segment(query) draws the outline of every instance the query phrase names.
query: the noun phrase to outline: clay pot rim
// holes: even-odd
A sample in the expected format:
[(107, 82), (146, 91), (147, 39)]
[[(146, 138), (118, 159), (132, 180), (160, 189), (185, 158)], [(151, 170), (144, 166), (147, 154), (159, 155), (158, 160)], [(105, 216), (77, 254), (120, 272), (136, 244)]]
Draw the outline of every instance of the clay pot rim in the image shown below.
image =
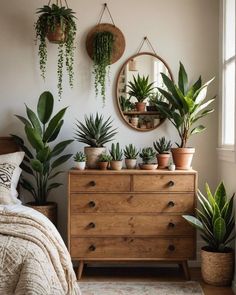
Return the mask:
[(230, 254), (234, 253), (234, 249), (230, 247), (226, 247), (226, 250), (228, 251), (224, 252), (220, 252), (212, 251), (209, 246), (203, 246), (201, 249), (202, 252), (211, 253), (209, 254), (216, 255), (226, 254)]
[(185, 148), (171, 148), (171, 152), (180, 153), (195, 153), (195, 148), (189, 147)]
[(112, 162), (122, 162), (124, 160), (111, 160), (113, 161), (109, 161)]
[(170, 152), (165, 152), (167, 153), (157, 153), (156, 156), (163, 156), (170, 155)]
[(127, 160), (136, 160), (137, 162), (137, 159), (127, 158), (124, 159)]

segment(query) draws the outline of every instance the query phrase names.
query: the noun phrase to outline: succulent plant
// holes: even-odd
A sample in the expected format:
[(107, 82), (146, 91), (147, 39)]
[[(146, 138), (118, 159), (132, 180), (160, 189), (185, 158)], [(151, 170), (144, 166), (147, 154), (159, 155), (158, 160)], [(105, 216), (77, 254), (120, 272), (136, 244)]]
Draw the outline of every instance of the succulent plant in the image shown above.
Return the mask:
[(122, 161), (123, 157), (123, 152), (121, 148), (120, 150), (120, 146), (119, 143), (116, 143), (116, 145), (113, 143), (112, 142), (110, 153), (111, 156), (113, 161)]
[(85, 116), (85, 124), (84, 124), (79, 121), (78, 120), (76, 125), (77, 127), (75, 139), (92, 147), (103, 147), (105, 143), (107, 143), (113, 140), (114, 136), (117, 134), (116, 129), (112, 129), (112, 124), (111, 117), (105, 120), (104, 119), (102, 115), (98, 115), (96, 112), (96, 116), (95, 119), (92, 113), (89, 117)]
[(103, 153), (99, 156), (98, 161), (101, 162), (109, 162), (113, 159), (112, 158), (109, 154)]
[(75, 162), (85, 162), (86, 160), (86, 155), (82, 152), (77, 152), (74, 157), (73, 157)]
[(145, 147), (147, 148), (143, 148), (141, 152), (142, 153), (139, 153), (140, 158), (142, 159), (144, 164), (148, 164), (152, 162), (155, 158), (156, 154), (152, 147)]
[(155, 142), (153, 142), (153, 145), (155, 149), (158, 154), (162, 154), (169, 153), (170, 150), (172, 146), (171, 141), (167, 141), (165, 137), (164, 136), (162, 137), (158, 140)]
[(130, 144), (126, 146), (124, 150), (124, 154), (126, 159), (137, 159), (137, 157), (139, 153), (136, 148), (133, 144)]

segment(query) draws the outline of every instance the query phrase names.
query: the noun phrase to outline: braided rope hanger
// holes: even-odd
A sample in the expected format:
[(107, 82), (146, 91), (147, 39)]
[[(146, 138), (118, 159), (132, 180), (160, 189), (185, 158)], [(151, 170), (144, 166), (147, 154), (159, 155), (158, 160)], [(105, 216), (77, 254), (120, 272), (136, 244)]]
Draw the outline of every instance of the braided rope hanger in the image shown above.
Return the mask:
[(107, 3), (102, 4), (104, 5), (99, 19), (98, 24), (100, 24), (103, 16), (105, 12), (105, 10), (107, 10), (110, 18), (113, 25), (115, 26), (114, 20), (108, 7)]

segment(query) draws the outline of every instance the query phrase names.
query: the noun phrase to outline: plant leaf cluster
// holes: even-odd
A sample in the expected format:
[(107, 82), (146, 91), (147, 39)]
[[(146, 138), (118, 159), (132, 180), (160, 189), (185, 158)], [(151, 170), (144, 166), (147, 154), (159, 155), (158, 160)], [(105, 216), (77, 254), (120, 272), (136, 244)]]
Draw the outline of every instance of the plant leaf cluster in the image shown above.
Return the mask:
[(86, 156), (83, 152), (79, 151), (81, 152), (77, 152), (74, 156), (73, 158), (75, 162), (85, 162), (86, 160)]
[(112, 158), (109, 154), (105, 153), (101, 153), (103, 154), (99, 155), (98, 161), (101, 162), (109, 162), (113, 159)]
[(147, 148), (143, 148), (141, 152), (140, 151), (139, 155), (142, 160), (144, 164), (148, 164), (152, 162), (155, 158), (156, 154), (152, 147), (145, 147)]
[(23, 188), (30, 192), (34, 199), (37, 205), (42, 205), (46, 204), (49, 192), (53, 189), (59, 187), (62, 183), (52, 182), (52, 180), (63, 171), (55, 171), (58, 167), (67, 161), (73, 154), (67, 154), (60, 156), (60, 155), (73, 140), (66, 140), (56, 144), (52, 149), (51, 144), (57, 137), (64, 123), (63, 118), (67, 108), (64, 108), (57, 113), (52, 117), (54, 102), (54, 98), (50, 92), (43, 92), (39, 98), (37, 106), (37, 114), (26, 105), (27, 118), (17, 115), (16, 116), (24, 125), (24, 129), (28, 142), (32, 148), (30, 149), (26, 146), (24, 140), (20, 137), (16, 135), (12, 135), (15, 141), (25, 153), (25, 157), (23, 162), (21, 165), (22, 170), (31, 176), (30, 179), (23, 177), (20, 183)]
[(131, 110), (135, 108), (134, 103), (133, 103), (130, 101), (131, 97), (129, 98), (128, 99), (123, 96), (120, 96), (119, 98), (120, 106), (123, 112), (126, 112)]
[(206, 190), (207, 196), (205, 196), (198, 190), (198, 199), (201, 205), (201, 210), (196, 209), (196, 213), (197, 217), (186, 215), (183, 216), (187, 221), (200, 231), (201, 236), (206, 243), (210, 251), (217, 252), (223, 252), (227, 251), (227, 245), (236, 237), (231, 235), (235, 230), (235, 222), (234, 218), (233, 209), (234, 195), (230, 198), (228, 198), (226, 192), (224, 184), (221, 182), (218, 186), (214, 194), (213, 195), (207, 183), (206, 186)]
[(122, 161), (123, 157), (123, 152), (121, 148), (120, 147), (119, 143), (116, 143), (116, 145), (113, 143), (112, 142), (110, 153), (111, 156), (113, 161)]
[(128, 144), (130, 145), (125, 146), (124, 153), (126, 159), (137, 159), (139, 153), (135, 146), (132, 144)]
[(169, 153), (170, 150), (172, 146), (171, 141), (167, 141), (165, 137), (164, 136), (162, 137), (158, 140), (155, 142), (153, 142), (153, 145), (155, 149), (158, 154), (162, 154)]

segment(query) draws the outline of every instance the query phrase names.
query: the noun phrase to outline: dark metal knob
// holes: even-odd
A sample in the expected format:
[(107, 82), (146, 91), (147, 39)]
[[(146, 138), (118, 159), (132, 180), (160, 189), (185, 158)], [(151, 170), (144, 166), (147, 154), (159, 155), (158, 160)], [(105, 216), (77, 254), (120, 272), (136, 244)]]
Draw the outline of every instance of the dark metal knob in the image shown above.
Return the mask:
[(96, 182), (95, 181), (91, 181), (90, 180), (89, 185), (94, 187), (95, 185), (96, 187)]
[(94, 208), (96, 205), (97, 204), (93, 201), (90, 201), (88, 204), (90, 208)]
[(176, 204), (172, 201), (169, 201), (168, 206), (169, 207), (174, 207), (175, 205)]
[(171, 228), (174, 228), (175, 226), (175, 224), (171, 222), (167, 225)]
[(95, 228), (96, 227), (95, 223), (91, 222), (90, 224), (89, 222), (89, 228)]
[(174, 184), (174, 181), (169, 181), (167, 185), (169, 186), (167, 187), (171, 187), (174, 186), (175, 182)]
[(169, 245), (168, 248), (169, 251), (175, 251), (175, 246), (173, 245)]
[(95, 245), (91, 245), (89, 248), (90, 251), (95, 251), (96, 250), (96, 246)]

